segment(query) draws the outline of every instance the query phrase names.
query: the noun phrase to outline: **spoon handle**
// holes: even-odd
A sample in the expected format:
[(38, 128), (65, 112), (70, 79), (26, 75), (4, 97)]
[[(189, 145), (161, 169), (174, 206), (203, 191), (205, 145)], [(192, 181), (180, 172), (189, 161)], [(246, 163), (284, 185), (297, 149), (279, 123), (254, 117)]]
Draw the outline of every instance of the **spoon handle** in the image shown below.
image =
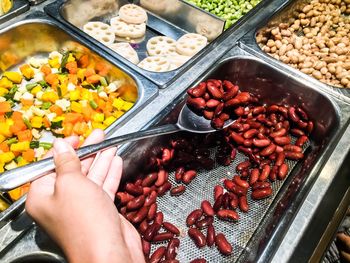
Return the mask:
[[(55, 165), (52, 157), (50, 157), (27, 165), (4, 172), (0, 176), (0, 190), (2, 192), (11, 190), (25, 184), (41, 177), (55, 170)], [(139, 140), (155, 136), (166, 134), (174, 133), (180, 130), (176, 124), (168, 124), (166, 125), (157, 127), (145, 130), (116, 137), (105, 140), (100, 143), (86, 146), (79, 149), (76, 152), (79, 158), (82, 159), (92, 155), (99, 151), (107, 149), (117, 145)]]

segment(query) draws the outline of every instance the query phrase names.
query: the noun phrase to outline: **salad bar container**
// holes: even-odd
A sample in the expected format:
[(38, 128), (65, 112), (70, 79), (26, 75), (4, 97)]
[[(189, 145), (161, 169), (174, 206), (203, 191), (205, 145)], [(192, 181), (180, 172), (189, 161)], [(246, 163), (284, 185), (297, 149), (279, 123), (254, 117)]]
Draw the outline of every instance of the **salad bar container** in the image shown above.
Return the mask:
[[(176, 258), (180, 262), (190, 262), (195, 259), (204, 258), (209, 262), (320, 262), (331, 243), (350, 203), (349, 183), (350, 113), (350, 102), (348, 90), (324, 83), (265, 53), (257, 41), (259, 30), (286, 21), (283, 17), (298, 10), (309, 1), (264, 0), (226, 30), (224, 21), (203, 10), (183, 1), (159, 1), (158, 10), (150, 4), (155, 1), (99, 1), (95, 14), (83, 11), (95, 6), (97, 1), (63, 0), (53, 1), (48, 0), (35, 6), (25, 13), (0, 23), (0, 59), (4, 51), (11, 52), (17, 57), (16, 63), (6, 66), (6, 70), (15, 70), (30, 57), (41, 58), (54, 51), (83, 50), (96, 60), (108, 64), (114, 74), (128, 82), (135, 105), (106, 129), (107, 135), (111, 137), (176, 122), (181, 109), (188, 97), (187, 90), (209, 80), (227, 80), (238, 86), (241, 92), (249, 92), (262, 105), (285, 105), (302, 108), (309, 116), (304, 118), (314, 124), (306, 144), (300, 148), (303, 158), (299, 160), (289, 160), (285, 162), (289, 169), (283, 180), (278, 180), (271, 183), (272, 192), (268, 198), (254, 201), (249, 188), (247, 196), (248, 213), (237, 210), (239, 221), (224, 221), (214, 218), (215, 232), (223, 233), (233, 249), (229, 255), (224, 255), (216, 248), (207, 246), (199, 249), (187, 233), (186, 218), (192, 211), (201, 207), (201, 201), (207, 200), (214, 205), (213, 188), (235, 175), (237, 167), (249, 158), (240, 150), (231, 162), (223, 165), (218, 156), (222, 150), (219, 143), (225, 136), (221, 133), (195, 135), (184, 132), (174, 135), (163, 135), (120, 146), (118, 152), (124, 159), (123, 174), (120, 191), (124, 191), (131, 184), (149, 174), (161, 151), (173, 147), (176, 160), (180, 159), (187, 164), (204, 158), (203, 165), (197, 168), (196, 178), (186, 186), (186, 190), (178, 197), (167, 193), (157, 197), (158, 210), (164, 213), (164, 220), (180, 228), (180, 244)], [(198, 32), (198, 25), (211, 24), (213, 36), (206, 46), (179, 68), (165, 72), (153, 72), (142, 69), (84, 32), (82, 28), (89, 21), (108, 23), (121, 7), (130, 2), (144, 8), (148, 16), (145, 37), (140, 43), (132, 43), (141, 60), (147, 56), (146, 41), (155, 36), (166, 36), (176, 39), (187, 33), (201, 33), (210, 38), (207, 30)], [(24, 209), (25, 195), (0, 214), (0, 262), (66, 262), (64, 255), (54, 242), (29, 218)], [(192, 151), (201, 156), (192, 160), (191, 155), (185, 154), (181, 157), (174, 146), (179, 141), (190, 142)], [(169, 183), (174, 187), (178, 186), (174, 167), (164, 165), (169, 173)], [(150, 255), (166, 243), (152, 244)], [(116, 198), (115, 204), (121, 212), (123, 208), (121, 198)], [(292, 143), (298, 139), (292, 135)]]
[(17, 0), (19, 1), (14, 1), (13, 6), (10, 8), (11, 9), (3, 14), (2, 13), (2, 11), (0, 11), (1, 16), (0, 17), (0, 23), (2, 23), (23, 13), (29, 10), (29, 5), (28, 1), (22, 0)]

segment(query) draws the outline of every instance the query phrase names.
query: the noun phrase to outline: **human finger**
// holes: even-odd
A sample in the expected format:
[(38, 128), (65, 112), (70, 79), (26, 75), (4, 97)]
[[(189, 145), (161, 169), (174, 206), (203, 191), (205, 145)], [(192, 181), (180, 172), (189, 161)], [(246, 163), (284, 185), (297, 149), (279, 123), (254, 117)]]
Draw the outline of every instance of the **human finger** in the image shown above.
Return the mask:
[(123, 163), (122, 158), (118, 156), (114, 156), (112, 161), (108, 172), (104, 182), (103, 184), (103, 188), (105, 192), (109, 195), (112, 200), (114, 200), (115, 196), (116, 191), (117, 192), (120, 182), (122, 174)]
[(111, 165), (114, 155), (115, 157), (116, 151), (116, 147), (113, 147), (100, 153), (99, 155), (90, 169), (89, 173), (87, 174), (87, 178), (88, 178), (95, 183), (100, 186), (103, 186), (103, 184), (105, 180)]
[(344, 233), (341, 233), (337, 235), (337, 238), (336, 243), (339, 249), (342, 250), (347, 253), (350, 253), (350, 237)]
[[(77, 136), (70, 136), (63, 139), (68, 143), (75, 149), (78, 147), (79, 143), (79, 137)], [(43, 158), (47, 158), (53, 156), (53, 148), (51, 148), (44, 156)]]

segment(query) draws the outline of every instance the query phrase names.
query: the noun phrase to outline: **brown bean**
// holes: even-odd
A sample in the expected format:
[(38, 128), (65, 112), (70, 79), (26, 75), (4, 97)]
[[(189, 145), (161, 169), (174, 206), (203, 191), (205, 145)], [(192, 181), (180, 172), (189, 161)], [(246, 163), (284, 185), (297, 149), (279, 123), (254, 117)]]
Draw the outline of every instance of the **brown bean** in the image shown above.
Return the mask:
[(230, 243), (227, 240), (224, 234), (220, 233), (216, 235), (215, 239), (215, 243), (219, 250), (223, 255), (230, 255), (232, 252), (232, 247)]
[(182, 194), (183, 194), (186, 189), (187, 188), (183, 185), (181, 185), (176, 187), (175, 187), (170, 190), (170, 194), (173, 196), (178, 196)]
[(213, 224), (214, 219), (213, 216), (208, 216), (203, 219), (197, 221), (196, 224), (195, 224), (198, 229), (202, 229), (208, 227), (208, 226)]
[(161, 225), (163, 224), (164, 216), (162, 212), (160, 210), (156, 215), (154, 221), (155, 222)]
[(151, 248), (151, 246), (150, 242), (147, 241), (143, 239), (141, 239), (142, 243), (142, 247), (143, 253), (147, 258), (149, 256)]
[(185, 172), (185, 171), (184, 167), (178, 167), (175, 172), (175, 181), (178, 183), (182, 181), (182, 177)]
[(239, 199), (239, 207), (242, 212), (247, 212), (249, 209), (249, 207), (246, 196), (244, 195), (245, 196), (240, 196)]
[(287, 145), (291, 143), (291, 138), (288, 136), (284, 136), (282, 137), (275, 137), (274, 139), (275, 143), (281, 146)]
[(199, 111), (200, 110), (204, 110), (206, 106), (206, 101), (202, 98), (193, 98), (189, 97), (188, 99), (187, 97), (187, 104), (194, 109)]
[(165, 259), (175, 259), (177, 255), (177, 251), (180, 244), (180, 240), (177, 238), (172, 238), (168, 244), (167, 249), (165, 255)]
[(158, 196), (158, 195), (156, 191), (152, 191), (145, 199), (144, 206), (150, 206), (154, 203), (155, 203)]
[(279, 167), (278, 174), (278, 179), (281, 180), (285, 179), (286, 175), (287, 177), (288, 171), (289, 169), (288, 164), (284, 163)]
[(220, 103), (220, 101), (215, 99), (211, 99), (206, 102), (206, 107), (212, 109), (216, 108)]
[(159, 169), (157, 181), (155, 183), (156, 186), (159, 187), (163, 185), (168, 179), (168, 172), (164, 171), (166, 170), (161, 169), (160, 171)]
[(168, 182), (166, 182), (158, 188), (158, 194), (159, 196), (163, 196), (166, 192), (170, 190), (172, 186), (171, 183), (167, 181)]
[(259, 177), (259, 181), (266, 181), (268, 179), (271, 169), (270, 165), (269, 164), (265, 164), (267, 165), (264, 165), (261, 172)]
[(189, 228), (188, 233), (188, 234), (190, 237), (194, 242), (198, 248), (204, 247), (206, 244), (206, 238), (201, 231), (195, 228)]
[(251, 171), (250, 175), (249, 184), (252, 185), (256, 182), (258, 181), (260, 174), (260, 173), (259, 169), (255, 168)]
[(174, 235), (173, 233), (167, 232), (162, 232), (164, 233), (160, 233), (154, 236), (152, 240), (152, 242), (160, 242), (172, 239)]
[(258, 200), (266, 198), (272, 195), (272, 188), (261, 188), (263, 189), (258, 189), (253, 191), (251, 197), (252, 195), (252, 199)]
[(257, 147), (261, 147), (260, 148), (268, 146), (272, 143), (271, 142), (269, 139), (258, 139), (254, 138), (253, 140), (253, 144)]
[(157, 212), (157, 203), (153, 203), (149, 208), (147, 216), (147, 218), (149, 221), (153, 220)]
[(149, 242), (153, 240), (154, 236), (157, 234), (161, 227), (161, 225), (155, 222), (151, 225), (149, 225), (144, 234), (143, 238), (147, 241), (149, 241)]
[(223, 187), (219, 185), (216, 185), (214, 188), (214, 201), (216, 201), (220, 195), (222, 195), (224, 191)]
[(152, 263), (159, 263), (160, 261), (164, 256), (166, 251), (166, 247), (164, 246), (160, 246), (162, 247), (157, 248), (151, 256), (149, 262)]
[(186, 171), (183, 176), (182, 179), (183, 183), (188, 184), (196, 177), (197, 173), (195, 170), (188, 170), (190, 171)]
[(191, 226), (194, 225), (197, 220), (202, 216), (203, 212), (201, 209), (197, 209), (193, 211), (192, 211), (188, 216), (186, 220), (186, 222), (187, 226)]
[(127, 210), (131, 211), (132, 210), (136, 210), (140, 208), (144, 205), (145, 201), (145, 196), (141, 195), (141, 196), (136, 197), (127, 203)]
[(299, 147), (303, 147), (306, 142), (308, 141), (308, 137), (305, 135), (303, 135), (299, 137), (295, 143), (295, 145)]
[(233, 182), (237, 184), (237, 185), (247, 189), (249, 188), (249, 183), (247, 181), (243, 180), (237, 175), (233, 177)]
[(266, 157), (264, 156), (268, 156), (274, 153), (276, 149), (276, 145), (274, 144), (270, 144), (270, 145), (264, 148), (260, 153), (260, 155)]
[(217, 212), (217, 217), (223, 220), (231, 220), (235, 221), (239, 220), (239, 216), (238, 213), (233, 210), (226, 209), (222, 209)]
[(276, 157), (275, 165), (280, 166), (284, 163), (285, 157), (285, 153), (283, 152), (281, 152), (277, 154), (277, 159)]
[(213, 225), (209, 225), (207, 229), (207, 233), (206, 242), (209, 247), (210, 247), (214, 244), (215, 240), (215, 229)]
[(205, 200), (203, 202), (202, 200), (201, 207), (202, 211), (207, 215), (210, 216), (214, 216), (215, 213), (209, 201)]

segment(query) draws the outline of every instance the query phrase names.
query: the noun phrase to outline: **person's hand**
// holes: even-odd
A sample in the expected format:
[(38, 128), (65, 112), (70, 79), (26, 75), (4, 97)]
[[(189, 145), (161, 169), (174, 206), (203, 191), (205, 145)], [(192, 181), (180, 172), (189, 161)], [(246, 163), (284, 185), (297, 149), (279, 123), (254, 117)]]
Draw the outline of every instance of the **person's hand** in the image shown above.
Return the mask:
[[(48, 154), (53, 154), (56, 167), (56, 172), (38, 179), (31, 184), (26, 203), (26, 211), (57, 243), (61, 248), (70, 262), (144, 262), (141, 245), (140, 237), (134, 227), (122, 216), (118, 212), (113, 202), (120, 181), (122, 169), (122, 159), (115, 155), (116, 147), (102, 152), (95, 157), (88, 158), (80, 162), (72, 147), (76, 147), (78, 143), (77, 136), (64, 139), (55, 139), (53, 151)], [(96, 130), (85, 140), (85, 145), (100, 142), (105, 137), (102, 131)]]
[(341, 260), (341, 262), (345, 262), (350, 263), (350, 236), (349, 236), (344, 233), (340, 233), (337, 235), (336, 244), (338, 248)]

